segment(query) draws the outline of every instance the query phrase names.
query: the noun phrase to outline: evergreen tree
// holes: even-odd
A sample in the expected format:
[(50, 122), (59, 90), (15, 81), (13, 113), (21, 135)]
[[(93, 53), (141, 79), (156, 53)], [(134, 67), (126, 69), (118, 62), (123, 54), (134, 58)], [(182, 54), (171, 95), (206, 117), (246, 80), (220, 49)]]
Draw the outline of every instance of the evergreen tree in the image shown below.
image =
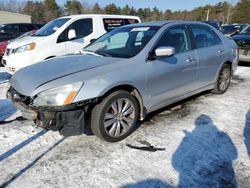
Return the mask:
[(112, 4), (106, 5), (104, 8), (105, 13), (108, 14), (121, 14), (121, 8), (116, 6), (113, 2)]
[(27, 1), (25, 5), (24, 6), (23, 11), (22, 11), (24, 14), (31, 15), (31, 19), (32, 23), (43, 23), (45, 22), (44, 17), (44, 7), (42, 2), (38, 2), (38, 1), (35, 2), (31, 1)]
[(233, 22), (240, 23), (250, 23), (250, 19), (249, 15), (250, 9), (250, 1), (248, 0), (240, 0), (236, 5), (234, 10), (233, 19), (232, 17)]
[(121, 11), (123, 15), (129, 15), (131, 10), (132, 9), (128, 6), (130, 5), (127, 5), (121, 9), (123, 10)]
[(51, 20), (59, 17), (60, 15), (60, 8), (57, 4), (55, 0), (45, 0), (44, 3), (44, 18), (45, 22), (49, 22)]
[(64, 5), (65, 11), (68, 15), (77, 14), (81, 14), (82, 12), (83, 7), (82, 7), (81, 3), (77, 0), (67, 0), (65, 4)]
[(98, 3), (94, 3), (96, 4), (93, 6), (92, 12), (95, 14), (99, 14), (103, 13), (103, 11), (101, 7), (100, 7)]

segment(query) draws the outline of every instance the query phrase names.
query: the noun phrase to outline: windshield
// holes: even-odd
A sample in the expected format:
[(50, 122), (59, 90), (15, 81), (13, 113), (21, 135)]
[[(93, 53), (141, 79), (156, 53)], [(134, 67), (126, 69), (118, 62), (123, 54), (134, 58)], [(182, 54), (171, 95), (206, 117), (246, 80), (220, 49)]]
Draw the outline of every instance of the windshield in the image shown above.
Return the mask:
[(104, 35), (98, 39), (96, 41), (85, 48), (82, 50), (87, 51), (94, 52), (101, 55), (106, 56), (118, 57), (123, 58), (130, 58), (138, 54), (146, 45), (151, 39), (158, 30), (161, 27), (153, 26), (139, 26), (135, 27), (129, 26), (131, 27), (124, 27), (116, 29)]
[(63, 25), (69, 20), (71, 19), (69, 18), (59, 18), (61, 19), (56, 19), (51, 21), (44, 26), (40, 29), (38, 30), (34, 36), (48, 36), (54, 33)]
[(246, 26), (240, 33), (245, 34), (250, 34), (250, 26)]

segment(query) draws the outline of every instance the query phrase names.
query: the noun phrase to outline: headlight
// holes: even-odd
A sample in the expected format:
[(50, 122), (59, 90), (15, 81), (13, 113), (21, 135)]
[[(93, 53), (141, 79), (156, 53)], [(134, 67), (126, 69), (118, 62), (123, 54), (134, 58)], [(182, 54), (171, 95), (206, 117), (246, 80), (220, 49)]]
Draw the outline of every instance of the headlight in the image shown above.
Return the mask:
[(15, 49), (14, 52), (14, 53), (18, 53), (32, 50), (35, 48), (36, 44), (37, 43), (32, 43), (25, 45)]
[(59, 87), (53, 88), (40, 93), (37, 96), (34, 100), (33, 103), (34, 106), (59, 106), (64, 105), (71, 104), (81, 87), (82, 86), (82, 82), (78, 82), (76, 83), (70, 84)]

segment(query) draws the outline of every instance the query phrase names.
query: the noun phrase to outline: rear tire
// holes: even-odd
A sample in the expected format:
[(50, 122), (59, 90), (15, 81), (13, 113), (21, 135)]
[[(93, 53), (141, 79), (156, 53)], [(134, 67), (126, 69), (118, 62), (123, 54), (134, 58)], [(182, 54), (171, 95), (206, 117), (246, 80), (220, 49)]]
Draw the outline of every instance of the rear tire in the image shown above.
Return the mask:
[(232, 77), (231, 72), (232, 72), (231, 70), (231, 66), (228, 64), (224, 64), (221, 69), (219, 73), (218, 77), (216, 81), (215, 86), (213, 90), (211, 92), (215, 94), (224, 94), (227, 90), (230, 85), (231, 79), (231, 75)]
[(117, 142), (125, 138), (131, 134), (136, 128), (136, 123), (138, 119), (139, 115), (139, 107), (137, 99), (127, 91), (120, 90), (112, 93), (105, 98), (98, 104), (92, 109), (91, 118), (91, 129), (93, 133), (98, 137), (106, 141), (111, 142)]

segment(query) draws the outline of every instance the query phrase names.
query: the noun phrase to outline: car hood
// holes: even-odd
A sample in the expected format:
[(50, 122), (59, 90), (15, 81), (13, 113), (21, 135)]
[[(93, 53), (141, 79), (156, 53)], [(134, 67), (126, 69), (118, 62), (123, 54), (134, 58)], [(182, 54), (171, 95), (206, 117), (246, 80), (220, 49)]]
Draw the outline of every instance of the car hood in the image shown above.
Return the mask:
[(14, 74), (10, 80), (10, 84), (11, 84), (13, 88), (23, 95), (30, 96), (37, 95), (34, 92), (37, 88), (51, 81), (67, 76), (84, 71), (92, 69), (119, 61), (119, 58), (105, 57), (90, 55), (68, 55), (65, 56), (54, 58), (32, 65), (25, 68), (21, 69)]
[(45, 39), (47, 37), (41, 37), (31, 36), (28, 36), (24, 37), (15, 39), (8, 44), (8, 48), (10, 48), (14, 49), (24, 45), (31, 44), (29, 43), (35, 42), (35, 43)]

